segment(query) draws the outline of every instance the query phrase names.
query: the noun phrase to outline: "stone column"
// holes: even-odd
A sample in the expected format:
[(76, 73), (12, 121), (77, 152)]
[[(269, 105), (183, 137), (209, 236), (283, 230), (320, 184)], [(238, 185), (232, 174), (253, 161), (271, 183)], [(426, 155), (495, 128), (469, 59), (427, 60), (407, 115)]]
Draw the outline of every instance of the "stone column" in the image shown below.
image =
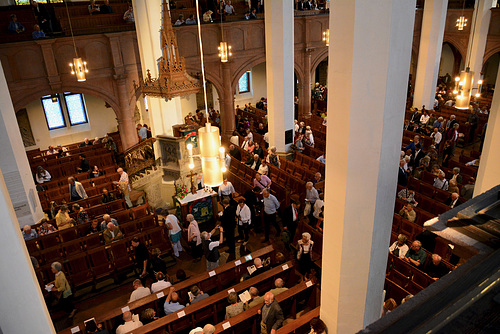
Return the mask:
[(117, 118), (119, 130), (123, 148), (125, 150), (129, 148), (138, 143), (138, 136), (136, 130), (136, 125), (134, 121), (134, 111), (131, 107), (129, 103), (126, 75), (124, 77), (117, 80), (119, 100), (120, 106), (120, 111)]
[(447, 9), (448, 0), (426, 0), (424, 7), (417, 67), (416, 78), (414, 93), (413, 106), (421, 109), (423, 104), (428, 109), (432, 109), (434, 103), (441, 56)]
[[(0, 318), (1, 332), (6, 333), (56, 333), (42, 294), (24, 241), (19, 227), (20, 223), (16, 218), (15, 209), (4, 179), (5, 171), (1, 169), (0, 178), (0, 220), (2, 224), (2, 233), (0, 233), (0, 265), (2, 269), (0, 273), (0, 284), (4, 287), (0, 293)], [(8, 92), (6, 86), (0, 88), (3, 93)], [(8, 142), (1, 146), (10, 146)], [(11, 123), (13, 129), (16, 123)], [(6, 157), (2, 155), (2, 160)]]
[[(467, 57), (464, 63), (474, 72), (475, 83), (480, 79), (480, 74), (482, 70), (487, 37), (490, 23), (492, 2), (491, 0), (476, 0), (472, 21), (468, 24), (475, 24), (471, 28), (469, 40)], [(477, 84), (473, 86), (477, 88)], [(477, 17), (474, 21), (477, 12)]]
[(299, 101), (299, 112), (301, 117), (309, 118), (311, 115), (311, 81), (312, 59), (312, 54), (313, 48), (306, 48), (304, 56), (304, 76), (302, 86), (302, 95), (300, 98), (304, 101)]
[[(498, 172), (498, 168), (500, 165), (500, 153), (499, 155), (500, 142), (500, 89), (497, 89), (494, 94), (493, 98), (484, 141), (476, 183), (474, 191), (474, 196), (476, 196), (499, 184), (500, 184), (500, 175)], [(500, 87), (500, 69), (499, 69), (495, 87)]]
[(266, 49), (266, 69), (267, 87), (269, 140), (271, 146), (276, 146), (278, 151), (283, 152), (287, 151), (293, 141), (294, 89), (294, 17), (293, 2), (286, 0), (265, 1), (265, 27)]
[(383, 300), (383, 290), (397, 181), (398, 165), (410, 62), (416, 1), (386, 0), (337, 0), (332, 2), (330, 14), (330, 36), (328, 76), (329, 90), (328, 104), (329, 116), (327, 140), (327, 154), (325, 196), (325, 221), (324, 231), (321, 300), (321, 317), (326, 323), (330, 333), (355, 333), (379, 318)]
[(232, 135), (232, 133), (235, 129), (235, 120), (234, 97), (234, 91), (231, 85), (231, 70), (230, 63), (223, 63), (222, 68), (223, 82), (225, 83), (224, 88), (221, 99), (222, 99), (221, 118), (221, 136), (224, 135), (228, 138)]
[(40, 202), (19, 129), (4, 73), (3, 68), (0, 68), (0, 144), (0, 167), (4, 178), (7, 182), (7, 188), (20, 226), (35, 224), (44, 217)]

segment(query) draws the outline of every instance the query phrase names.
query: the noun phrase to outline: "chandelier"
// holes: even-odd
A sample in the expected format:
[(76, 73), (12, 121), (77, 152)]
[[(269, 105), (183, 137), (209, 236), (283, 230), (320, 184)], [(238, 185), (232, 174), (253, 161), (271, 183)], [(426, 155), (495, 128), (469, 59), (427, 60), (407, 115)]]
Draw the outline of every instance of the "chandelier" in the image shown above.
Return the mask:
[(71, 21), (67, 4), (66, 0), (65, 3), (68, 19), (70, 29), (75, 53), (75, 57), (73, 58), (73, 62), (69, 64), (69, 65), (71, 69), (71, 74), (76, 76), (77, 77), (77, 81), (81, 82), (86, 81), (86, 73), (88, 73), (88, 71), (87, 62), (81, 59), (83, 58), (79, 57), (78, 58), (78, 54), (74, 37)]
[(461, 31), (462, 31), (467, 24), (467, 20), (464, 15), (465, 1), (465, 0), (463, 2), (463, 6), (461, 15), (456, 21), (456, 26), (460, 32)]

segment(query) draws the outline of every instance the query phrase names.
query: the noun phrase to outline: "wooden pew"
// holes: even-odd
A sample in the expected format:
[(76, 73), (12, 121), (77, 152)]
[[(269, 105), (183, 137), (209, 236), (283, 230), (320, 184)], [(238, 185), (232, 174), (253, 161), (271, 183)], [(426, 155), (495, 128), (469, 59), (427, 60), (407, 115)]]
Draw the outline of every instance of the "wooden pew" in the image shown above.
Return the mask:
[[(258, 257), (262, 258), (270, 256), (274, 264), (274, 249), (271, 244), (250, 254), (251, 257), (246, 256), (236, 260), (227, 263), (215, 269), (215, 275), (205, 272), (174, 285), (175, 288), (181, 298), (187, 300), (187, 292), (191, 286), (196, 285), (203, 291), (208, 293), (215, 289), (217, 291), (221, 291), (230, 285), (234, 280), (228, 280), (229, 277), (235, 277), (237, 281), (244, 273), (247, 273), (246, 267), (253, 265), (253, 259)], [(128, 306), (133, 313), (138, 313), (144, 309), (150, 307), (154, 307), (158, 314), (162, 313), (164, 298), (161, 294), (168, 295), (169, 287), (157, 293), (145, 297), (124, 306)], [(115, 326), (116, 319), (120, 317), (122, 313), (122, 307), (118, 307), (105, 314), (95, 316), (97, 323), (104, 323), (105, 328), (111, 331)], [(71, 329), (69, 328), (57, 333), (69, 334)], [(84, 324), (80, 323), (76, 325), (84, 329)], [(240, 260), (241, 264), (236, 265)]]
[(285, 334), (290, 333), (301, 334), (305, 334), (310, 332), (310, 327), (309, 322), (313, 319), (320, 316), (320, 308), (319, 306), (314, 309), (306, 313), (300, 317), (278, 329), (275, 334)]
[[(292, 287), (286, 291), (274, 297), (282, 309), (285, 319), (290, 317), (296, 320), (298, 311), (305, 309), (309, 307), (315, 309), (318, 304), (318, 301), (316, 297), (317, 291), (317, 285), (310, 281), (306, 282), (303, 282)], [(261, 315), (259, 315), (257, 311), (261, 308), (262, 304), (260, 304), (230, 319), (217, 324), (215, 333), (229, 333), (233, 334), (248, 333), (260, 333), (260, 323)], [(289, 332), (283, 331), (281, 333), (287, 333)], [(303, 302), (300, 306), (299, 304)]]
[(279, 277), (289, 282), (294, 282), (294, 270), (292, 260), (285, 264), (271, 269), (257, 276), (244, 281), (233, 286), (232, 288), (221, 291), (203, 300), (192, 305), (187, 306), (181, 310), (163, 317), (131, 332), (135, 334), (152, 333), (165, 333), (165, 326), (168, 333), (176, 333), (191, 327), (194, 328), (199, 323), (203, 321), (209, 321), (213, 323), (218, 323), (224, 320), (225, 310), (227, 303), (228, 292), (234, 291), (239, 294), (253, 286), (257, 287), (261, 291), (266, 291), (271, 288), (275, 279)]

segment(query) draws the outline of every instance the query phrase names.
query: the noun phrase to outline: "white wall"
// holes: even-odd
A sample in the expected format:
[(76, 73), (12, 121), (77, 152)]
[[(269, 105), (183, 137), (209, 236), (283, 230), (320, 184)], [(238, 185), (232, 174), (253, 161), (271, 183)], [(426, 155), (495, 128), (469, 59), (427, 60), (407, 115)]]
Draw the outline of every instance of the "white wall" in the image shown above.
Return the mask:
[(450, 46), (446, 43), (444, 43), (442, 49), (440, 66), (439, 71), (439, 76), (443, 76), (447, 73), (448, 73), (453, 76), (453, 69), (455, 58), (452, 50)]
[(184, 121), (184, 119), (188, 114), (190, 111), (194, 116), (196, 113), (197, 105), (196, 94), (189, 94), (191, 95), (180, 97), (182, 112), (182, 124)]
[(267, 97), (266, 69), (266, 63), (262, 63), (252, 68), (251, 73), (251, 81), (250, 85), (251, 87), (250, 92), (241, 94), (238, 93), (238, 88), (236, 87), (235, 101), (234, 106), (239, 105), (242, 109), (246, 103), (251, 102), (254, 107), (261, 97)]
[[(34, 137), (37, 145), (32, 147), (26, 148), (27, 150), (39, 147), (40, 149), (44, 150), (50, 145), (56, 145), (60, 144), (65, 145), (82, 141), (87, 138), (103, 137), (106, 133), (117, 131), (117, 126), (116, 115), (112, 108), (105, 108), (105, 101), (99, 98), (88, 95), (84, 95), (89, 123), (75, 126), (69, 126), (65, 128), (49, 131), (42, 106), (41, 100), (35, 100), (26, 106), (28, 116)], [(69, 125), (69, 121), (65, 112), (66, 124)]]

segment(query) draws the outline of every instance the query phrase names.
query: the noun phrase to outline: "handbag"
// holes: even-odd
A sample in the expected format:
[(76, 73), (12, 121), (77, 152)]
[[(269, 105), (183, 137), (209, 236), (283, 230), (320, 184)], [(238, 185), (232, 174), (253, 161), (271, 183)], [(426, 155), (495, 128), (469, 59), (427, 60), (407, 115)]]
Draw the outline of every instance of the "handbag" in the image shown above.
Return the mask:
[(310, 202), (306, 202), (304, 210), (304, 216), (308, 216), (311, 212), (311, 204)]

